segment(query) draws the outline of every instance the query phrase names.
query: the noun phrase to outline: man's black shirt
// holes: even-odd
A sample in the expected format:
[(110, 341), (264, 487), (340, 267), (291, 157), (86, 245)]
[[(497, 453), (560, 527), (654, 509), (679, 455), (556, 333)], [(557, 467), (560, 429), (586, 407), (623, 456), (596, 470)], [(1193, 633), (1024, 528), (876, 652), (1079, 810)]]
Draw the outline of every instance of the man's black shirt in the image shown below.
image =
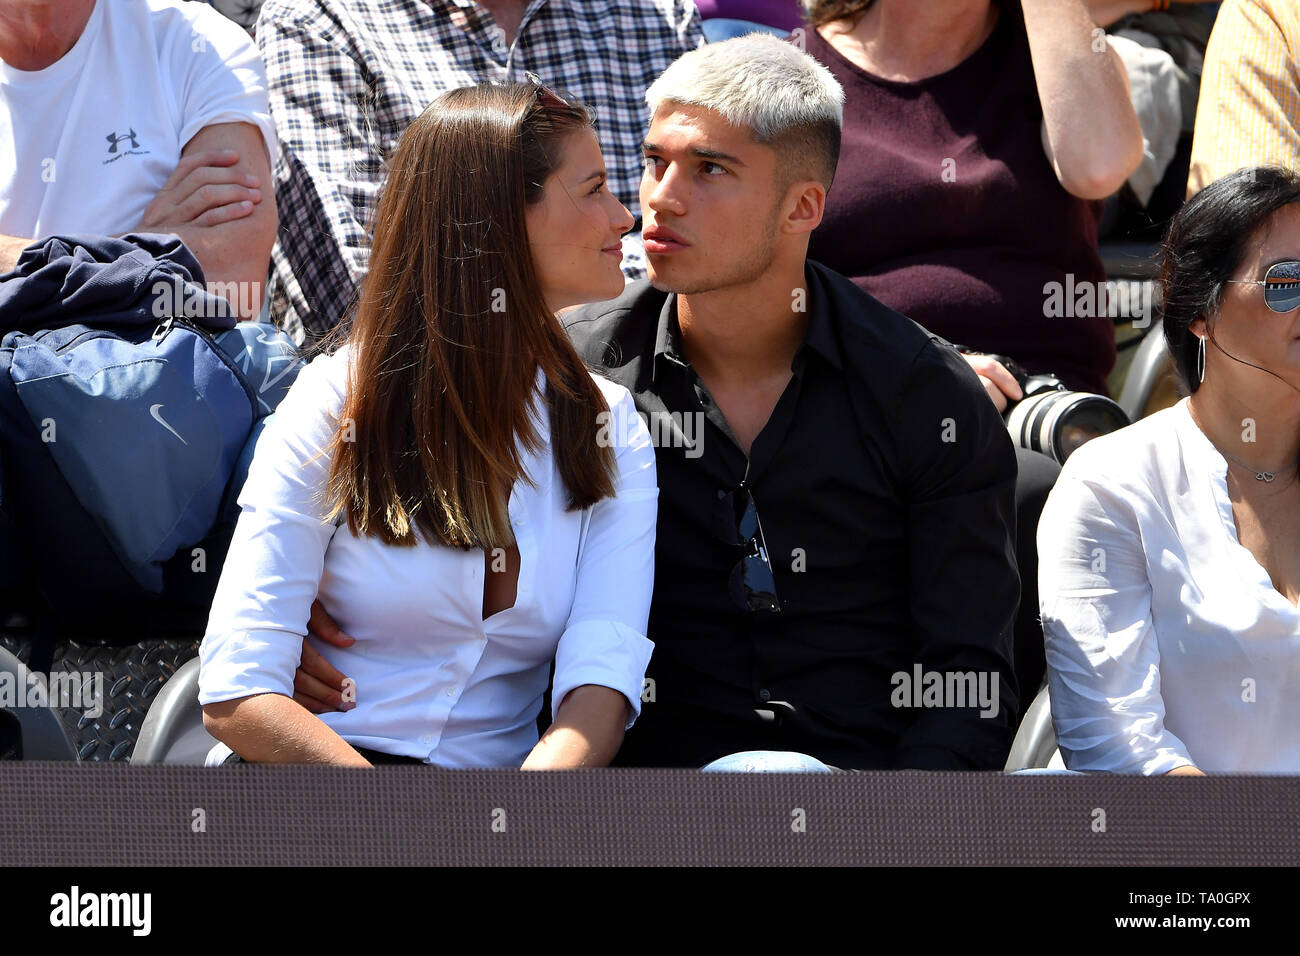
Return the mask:
[[(741, 750), (794, 750), (843, 768), (1001, 769), (1010, 745), (1016, 693), (1010, 660), (1019, 589), (1013, 553), (1015, 456), (1006, 428), (968, 365), (952, 348), (823, 266), (807, 263), (807, 338), (792, 362), (792, 378), (746, 457), (682, 350), (674, 296), (634, 281), (619, 299), (569, 312), (563, 322), (581, 355), (595, 370), (630, 389), (656, 440), (660, 492), (654, 591), (648, 635), (655, 645), (642, 712), (615, 761), (624, 765), (696, 766)], [(768, 548), (783, 612), (768, 621), (740, 608), (728, 591), (738, 553), (726, 534), (730, 499), (743, 479), (750, 490)], [(998, 675), (997, 715), (981, 718), (978, 706), (918, 706), (920, 691), (898, 691), (901, 673), (910, 680), (929, 672)]]

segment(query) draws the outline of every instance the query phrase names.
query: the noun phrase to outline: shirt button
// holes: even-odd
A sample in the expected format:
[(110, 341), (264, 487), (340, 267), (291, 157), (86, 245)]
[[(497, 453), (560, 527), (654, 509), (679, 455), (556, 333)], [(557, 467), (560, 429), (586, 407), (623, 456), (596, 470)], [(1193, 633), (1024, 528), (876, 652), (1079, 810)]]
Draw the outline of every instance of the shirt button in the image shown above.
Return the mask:
[(426, 734), (420, 738), (422, 744), (426, 746), (431, 746), (433, 742), (433, 736)]
[(450, 697), (454, 697), (457, 691), (457, 687), (449, 687), (446, 692), (446, 696)]
[(770, 700), (771, 694), (769, 690), (765, 688), (759, 690), (759, 698), (765, 702)]

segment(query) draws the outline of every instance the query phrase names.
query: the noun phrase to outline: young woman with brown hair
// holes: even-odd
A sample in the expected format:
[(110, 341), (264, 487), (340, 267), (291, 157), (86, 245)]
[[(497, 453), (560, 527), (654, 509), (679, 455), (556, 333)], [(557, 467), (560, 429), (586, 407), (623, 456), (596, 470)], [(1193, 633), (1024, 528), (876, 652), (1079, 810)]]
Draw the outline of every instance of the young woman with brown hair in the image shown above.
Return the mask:
[[(355, 765), (402, 760), (446, 766), (565, 767), (608, 763), (638, 712), (651, 643), (644, 637), (651, 595), (657, 495), (653, 448), (626, 389), (591, 375), (565, 336), (555, 312), (622, 292), (620, 238), (634, 220), (604, 186), (604, 166), (587, 111), (536, 84), (463, 87), (438, 98), (408, 129), (395, 152), (377, 211), (370, 269), (344, 346), (306, 366), (261, 439), (240, 503), (243, 509), (201, 648), (200, 699), (209, 731), (245, 761)], [(356, 640), (348, 649), (320, 644), (319, 651), (355, 682), (347, 711), (314, 715), (292, 698), (312, 601), (318, 595), (327, 613)], [(539, 742), (535, 723), (554, 663), (553, 724)]]

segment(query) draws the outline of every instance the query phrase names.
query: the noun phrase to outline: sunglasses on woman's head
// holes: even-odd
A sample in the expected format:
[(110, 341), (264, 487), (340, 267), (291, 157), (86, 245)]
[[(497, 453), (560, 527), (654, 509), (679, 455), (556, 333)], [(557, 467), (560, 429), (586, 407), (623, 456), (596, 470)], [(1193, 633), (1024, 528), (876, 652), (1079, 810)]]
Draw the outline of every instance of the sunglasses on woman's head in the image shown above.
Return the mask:
[(1232, 283), (1261, 285), (1264, 289), (1264, 302), (1270, 310), (1280, 314), (1290, 312), (1300, 306), (1300, 261), (1289, 260), (1270, 265), (1263, 280), (1226, 280)]
[(540, 105), (546, 109), (570, 109), (570, 104), (556, 93), (544, 85), (538, 75), (532, 72), (526, 72), (526, 77), (534, 87), (534, 91)]

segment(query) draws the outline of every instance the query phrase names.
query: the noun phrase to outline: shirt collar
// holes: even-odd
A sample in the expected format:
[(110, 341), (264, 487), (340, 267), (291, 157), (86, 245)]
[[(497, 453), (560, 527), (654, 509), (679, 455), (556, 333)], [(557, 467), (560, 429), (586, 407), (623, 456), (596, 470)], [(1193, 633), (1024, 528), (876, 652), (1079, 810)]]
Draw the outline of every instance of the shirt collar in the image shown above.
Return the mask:
[(804, 345), (796, 357), (808, 349), (813, 350), (838, 370), (843, 370), (843, 354), (835, 322), (837, 317), (832, 299), (819, 272), (808, 262), (805, 266), (805, 283), (808, 299), (807, 305), (810, 310), (810, 317)]
[(684, 355), (681, 345), (681, 334), (678, 322), (676, 305), (677, 297), (675, 293), (668, 293), (661, 307), (658, 322), (652, 368), (652, 382), (657, 378), (658, 372), (663, 363), (668, 362), (683, 368), (688, 368), (689, 364)]
[[(831, 304), (820, 277), (809, 265), (805, 267), (805, 284), (807, 291), (807, 306), (810, 311), (808, 327), (804, 343), (797, 352), (792, 363), (792, 370), (801, 374), (810, 350), (838, 369), (843, 369), (842, 351), (834, 323)], [(655, 343), (652, 374), (654, 380), (663, 361), (689, 369), (689, 363), (684, 355), (677, 315), (677, 294), (669, 293), (660, 310)]]

